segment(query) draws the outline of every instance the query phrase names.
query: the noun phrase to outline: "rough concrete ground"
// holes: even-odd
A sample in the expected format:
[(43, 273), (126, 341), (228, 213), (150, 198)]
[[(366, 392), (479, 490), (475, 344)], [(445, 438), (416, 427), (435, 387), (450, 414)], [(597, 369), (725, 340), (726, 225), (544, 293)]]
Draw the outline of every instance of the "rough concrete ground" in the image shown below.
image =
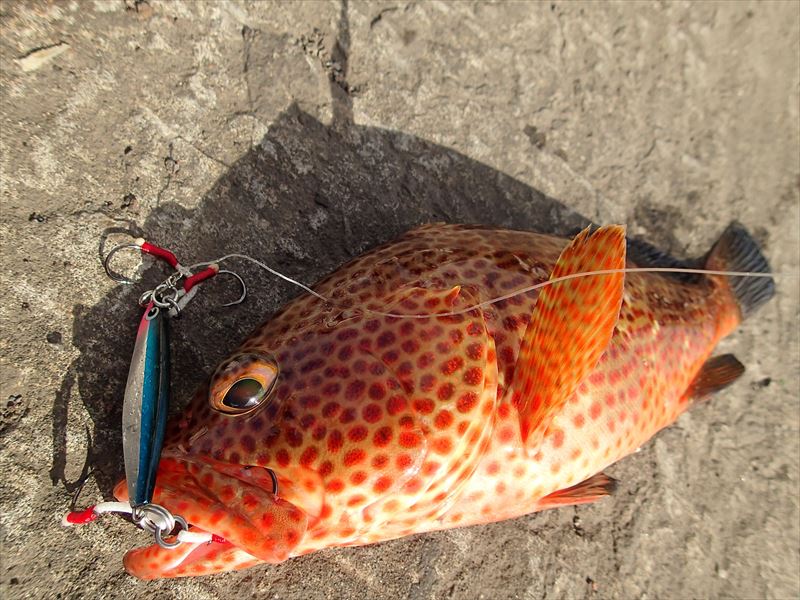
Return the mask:
[[(800, 595), (798, 278), (800, 217), (800, 5), (793, 3), (488, 4), (432, 2), (320, 3), (104, 1), (86, 2), (5, 2), (0, 5), (0, 168), (2, 203), (2, 355), (0, 359), (2, 555), (0, 594), (6, 598), (98, 597), (453, 598), (788, 598)], [(420, 536), (365, 548), (327, 551), (280, 565), (200, 579), (143, 583), (124, 574), (121, 554), (147, 538), (120, 519), (108, 518), (79, 530), (58, 526), (85, 466), (93, 470), (79, 503), (106, 498), (121, 473), (120, 406), (141, 289), (120, 288), (106, 278), (98, 262), (98, 244), (111, 227), (137, 227), (187, 257), (203, 259), (236, 249), (257, 256), (301, 280), (311, 283), (354, 255), (423, 222), (440, 219), (564, 233), (588, 221), (628, 223), (629, 231), (681, 256), (700, 255), (733, 218), (755, 231), (779, 276), (777, 297), (722, 345), (749, 369), (740, 382), (690, 413), (610, 471), (622, 484), (616, 496), (591, 506), (557, 510), (503, 523)], [(180, 401), (257, 322), (295, 294), (296, 290), (244, 268), (252, 290), (248, 304), (228, 310), (215, 307), (231, 290), (211, 285), (174, 330), (175, 396)]]

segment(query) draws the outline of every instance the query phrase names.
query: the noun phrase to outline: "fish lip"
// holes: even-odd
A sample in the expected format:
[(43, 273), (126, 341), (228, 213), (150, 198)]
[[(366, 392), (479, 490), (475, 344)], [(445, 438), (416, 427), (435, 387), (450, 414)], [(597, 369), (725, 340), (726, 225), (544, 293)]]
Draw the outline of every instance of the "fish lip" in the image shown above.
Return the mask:
[[(127, 551), (124, 558), (124, 564), (126, 571), (135, 576), (144, 579), (165, 578), (186, 575), (183, 568), (198, 560), (196, 551), (202, 547), (227, 547), (240, 553), (238, 563), (247, 562), (248, 557), (253, 564), (262, 561), (249, 553), (247, 548), (228, 540), (223, 531), (214, 527), (202, 526), (198, 525), (185, 515), (192, 513), (181, 506), (180, 497), (171, 497), (177, 492), (194, 501), (198, 491), (185, 488), (180, 485), (167, 485), (173, 493), (165, 495), (163, 487), (159, 485), (157, 480), (156, 491), (153, 498), (153, 502), (162, 506), (175, 516), (180, 516), (186, 520), (189, 531), (196, 533), (207, 533), (213, 536), (209, 542), (182, 542), (177, 551), (185, 544), (184, 551), (189, 550), (182, 558), (159, 569), (147, 568), (144, 556), (147, 552), (158, 552), (159, 548), (158, 544), (138, 546)], [(191, 465), (213, 470), (216, 474), (234, 482), (239, 481), (247, 485), (255, 487), (277, 498), (277, 475), (270, 469), (257, 465), (227, 463), (200, 456), (187, 455), (177, 452), (163, 452), (161, 465), (169, 467), (164, 477), (171, 484), (170, 475), (176, 472), (184, 476), (191, 472)], [(201, 483), (197, 478), (192, 477), (196, 488), (221, 501), (214, 491)], [(117, 497), (126, 500), (124, 479), (117, 487), (114, 492)], [(174, 541), (174, 537), (167, 537), (167, 541)], [(184, 469), (185, 473), (180, 473), (180, 469)], [(175, 469), (174, 462), (179, 466)]]

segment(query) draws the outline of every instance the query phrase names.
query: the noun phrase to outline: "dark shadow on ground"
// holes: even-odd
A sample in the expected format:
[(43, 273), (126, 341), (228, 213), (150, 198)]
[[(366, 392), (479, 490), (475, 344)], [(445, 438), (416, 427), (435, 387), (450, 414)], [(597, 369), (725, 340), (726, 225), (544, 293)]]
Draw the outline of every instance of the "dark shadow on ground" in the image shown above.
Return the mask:
[[(270, 127), (269, 133), (220, 178), (194, 211), (165, 203), (150, 214), (142, 228), (154, 242), (168, 245), (181, 256), (205, 260), (231, 252), (247, 253), (304, 282), (313, 283), (353, 257), (420, 224), (437, 221), (480, 224), (566, 235), (588, 224), (587, 220), (527, 185), (452, 150), (400, 132), (354, 125), (346, 78), (348, 38), (346, 18), (342, 20), (333, 56), (343, 68), (330, 80), (335, 119), (329, 127), (292, 105)], [(94, 429), (87, 463), (106, 497), (123, 474), (120, 422), (125, 381), (140, 311), (135, 301), (143, 286), (134, 291), (118, 286), (94, 307), (78, 305), (74, 310), (73, 342), (80, 352), (63, 381), (53, 407), (53, 483), (62, 482), (70, 492), (77, 486), (65, 476), (67, 415), (79, 396), (93, 421)], [(226, 298), (235, 297), (235, 290), (221, 281), (210, 283), (173, 328), (173, 411), (177, 411), (214, 365), (267, 316), (298, 294), (299, 290), (244, 264), (233, 267), (250, 283), (247, 303), (233, 308), (216, 308)], [(145, 281), (156, 283), (164, 277), (161, 265), (145, 273)], [(258, 32), (247, 28), (243, 33), (253, 47), (262, 42)]]

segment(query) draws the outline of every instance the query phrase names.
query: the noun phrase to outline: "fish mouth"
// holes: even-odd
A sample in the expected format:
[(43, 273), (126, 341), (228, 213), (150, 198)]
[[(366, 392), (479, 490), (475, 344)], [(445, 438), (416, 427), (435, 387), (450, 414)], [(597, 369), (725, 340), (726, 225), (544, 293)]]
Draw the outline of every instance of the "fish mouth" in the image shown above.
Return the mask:
[[(307, 526), (307, 515), (296, 506), (275, 494), (273, 474), (265, 468), (223, 464), (211, 464), (202, 460), (169, 457), (161, 459), (152, 502), (184, 518), (191, 532), (213, 534), (210, 542), (183, 542), (176, 548), (163, 548), (156, 544), (128, 551), (123, 560), (127, 572), (142, 579), (150, 579), (202, 575), (244, 568), (263, 562), (278, 563), (287, 559), (304, 536)], [(128, 500), (125, 480), (115, 486), (114, 495), (121, 501)]]

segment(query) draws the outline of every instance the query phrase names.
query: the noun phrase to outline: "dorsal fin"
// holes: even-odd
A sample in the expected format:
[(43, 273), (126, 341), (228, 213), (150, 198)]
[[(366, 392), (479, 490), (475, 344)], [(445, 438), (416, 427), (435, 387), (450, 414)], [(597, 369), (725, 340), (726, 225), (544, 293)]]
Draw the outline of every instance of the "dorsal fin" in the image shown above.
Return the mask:
[[(704, 265), (704, 259), (685, 260), (679, 259), (663, 251), (646, 241), (636, 238), (627, 238), (627, 258), (639, 267), (667, 267), (681, 269), (701, 269)], [(695, 284), (702, 280), (703, 275), (687, 273), (662, 273), (663, 277), (668, 277), (685, 284)]]
[[(542, 288), (521, 346), (512, 384), (512, 397), (519, 410), (522, 440), (530, 447), (540, 439), (551, 419), (561, 408), (580, 382), (595, 366), (610, 340), (619, 315), (623, 293), (624, 273), (575, 277)], [(551, 275), (551, 280), (566, 275), (606, 269), (621, 269), (625, 267), (625, 230), (623, 226), (605, 226), (591, 233), (588, 228), (578, 234), (562, 252)]]

